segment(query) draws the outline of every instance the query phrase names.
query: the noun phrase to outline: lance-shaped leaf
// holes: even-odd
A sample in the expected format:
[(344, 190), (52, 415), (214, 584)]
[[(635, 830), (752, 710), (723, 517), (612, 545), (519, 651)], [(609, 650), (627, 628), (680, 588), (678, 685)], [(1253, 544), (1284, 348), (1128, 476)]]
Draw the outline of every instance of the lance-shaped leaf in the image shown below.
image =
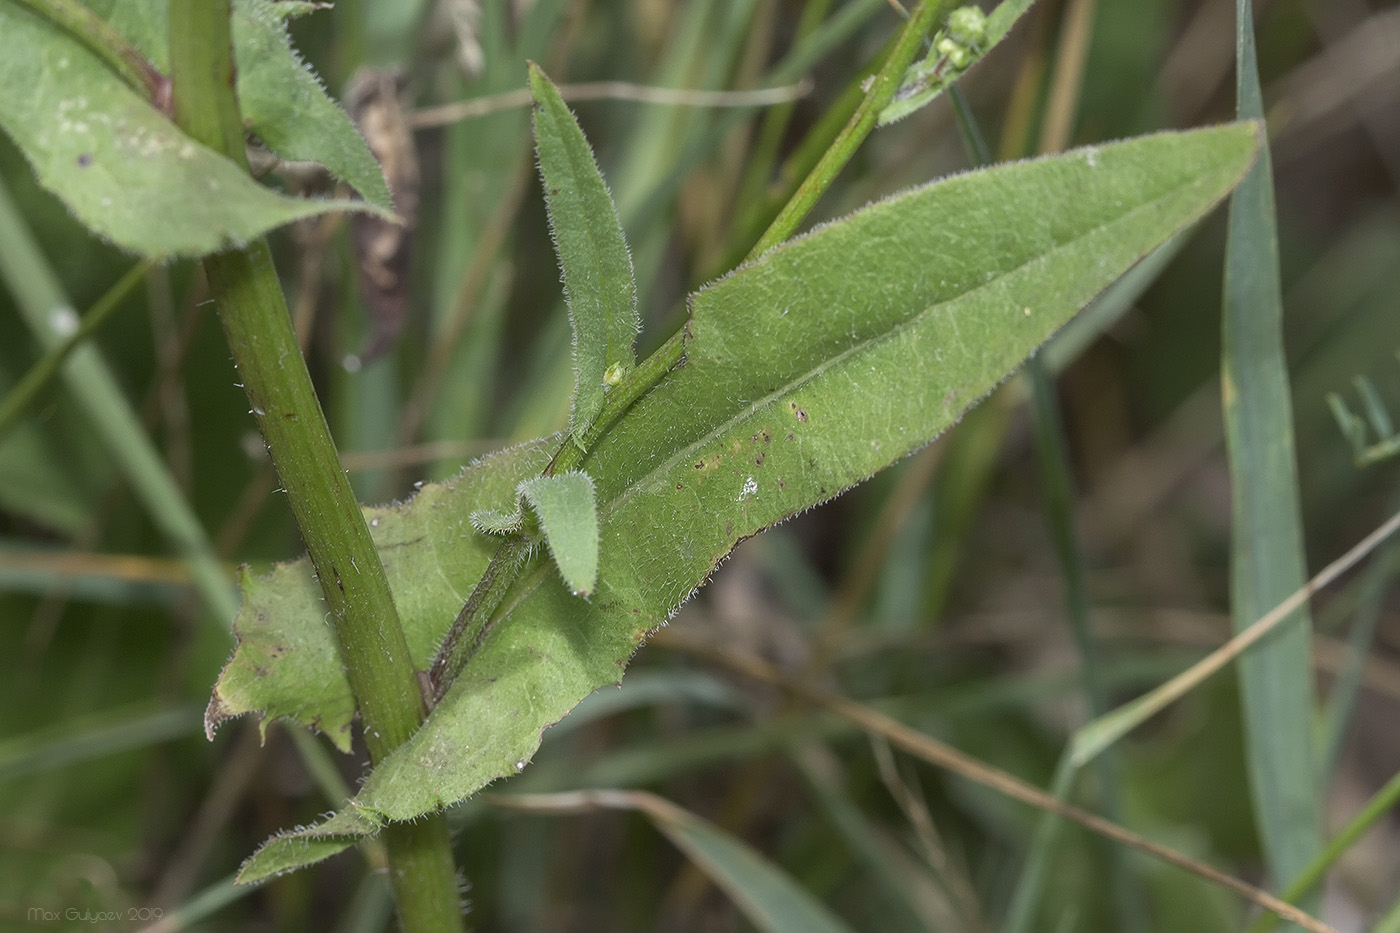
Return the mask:
[(536, 513), (552, 556), (564, 580), (575, 595), (588, 596), (593, 592), (598, 572), (599, 532), (593, 481), (586, 473), (569, 472), (556, 475), (536, 477), (522, 482), (519, 487), (520, 495)]
[[(125, 249), (150, 257), (195, 256), (246, 242), (280, 225), (330, 210), (370, 208), (366, 203), (289, 198), (258, 184), (231, 161), (190, 139), (139, 93), (130, 88), (82, 44), (18, 4), (0, 2), (0, 87), (25, 91), (0, 94), (0, 124), (32, 166), (42, 185), (54, 193), (91, 231)], [(149, 17), (139, 20), (147, 30), (164, 22)]]
[(633, 266), (616, 210), (583, 132), (554, 85), (536, 65), (530, 63), (529, 82), (534, 101), (534, 134), (549, 218), (561, 270), (572, 328), (575, 383), (569, 427), (577, 438), (602, 409), (608, 389), (616, 385), (635, 365), (633, 347), (639, 327)]
[[(1158, 135), (964, 175), (904, 193), (779, 247), (692, 297), (683, 365), (671, 372), (598, 441), (588, 465), (598, 500), (601, 541), (598, 585), (590, 603), (573, 598), (547, 565), (525, 571), (497, 611), (505, 615), (421, 729), (371, 772), (353, 803), (360, 818), (402, 820), (450, 804), (526, 766), (545, 729), (595, 688), (616, 681), (636, 646), (703, 582), (738, 541), (827, 499), (929, 442), (988, 392), (1089, 300), (1166, 237), (1198, 218), (1235, 185), (1256, 155), (1260, 126), (1239, 124), (1187, 133)], [(541, 450), (507, 454), (395, 511), (400, 547), (384, 551), (400, 608), (423, 583), (396, 570), (450, 537), (463, 519), (442, 508), (452, 497), (498, 504), (502, 499), (461, 492), (462, 485), (506, 486), (505, 472), (519, 470), (515, 483), (538, 471)], [(259, 684), (291, 659), (250, 650), (242, 631), (249, 620), (264, 616), (262, 640), (290, 645), (293, 632), (324, 629), (314, 599), (297, 611), (250, 598), (239, 619), (241, 644), (215, 694), (219, 715), (258, 708)], [(320, 717), (322, 728), (339, 724), (326, 705), (342, 689), (306, 698), (296, 717)], [(333, 645), (320, 634), (317, 658), (298, 661), (307, 670), (340, 676)], [(437, 564), (453, 592), (466, 591), (480, 565)], [(256, 878), (264, 855), (285, 868), (288, 843), (275, 839), (249, 863), (245, 877)], [(444, 599), (433, 611), (439, 636), (461, 602)], [(237, 703), (224, 690), (231, 677), (246, 687)], [(411, 643), (425, 640), (411, 631), (421, 614), (405, 613)], [(298, 846), (319, 835), (315, 828), (298, 835)]]

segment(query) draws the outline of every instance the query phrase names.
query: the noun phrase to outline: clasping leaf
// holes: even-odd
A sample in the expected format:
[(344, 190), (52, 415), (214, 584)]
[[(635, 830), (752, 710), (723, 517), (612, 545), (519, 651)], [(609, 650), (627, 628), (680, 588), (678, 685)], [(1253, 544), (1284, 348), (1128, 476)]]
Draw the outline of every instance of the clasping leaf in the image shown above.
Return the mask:
[[(1143, 138), (970, 173), (904, 192), (778, 247), (691, 296), (684, 365), (670, 371), (593, 444), (588, 472), (540, 479), (559, 437), (502, 452), (477, 463), (452, 484), (426, 486), (406, 505), (370, 511), (370, 521), (417, 664), (427, 663), (449, 619), (488, 562), (492, 543), (465, 528), (470, 511), (526, 496), (571, 589), (594, 591), (587, 603), (567, 595), (544, 566), (527, 570), (513, 586), (497, 624), (418, 732), (374, 768), (348, 810), (319, 827), (272, 840), (243, 870), (244, 881), (306, 863), (377, 829), (365, 814), (397, 822), (440, 809), (524, 768), (539, 746), (542, 732), (597, 687), (616, 682), (636, 647), (706, 579), (739, 541), (819, 504), (915, 451), (952, 425), (1083, 306), (1165, 239), (1200, 218), (1239, 181), (1258, 153), (1262, 127), (1248, 123)], [(209, 726), (247, 711), (294, 718), (347, 740), (354, 701), (323, 618), (317, 589), (304, 562), (280, 568), (266, 581), (245, 576), (238, 651), (221, 678), (207, 717)], [(596, 500), (597, 531), (587, 526)]]

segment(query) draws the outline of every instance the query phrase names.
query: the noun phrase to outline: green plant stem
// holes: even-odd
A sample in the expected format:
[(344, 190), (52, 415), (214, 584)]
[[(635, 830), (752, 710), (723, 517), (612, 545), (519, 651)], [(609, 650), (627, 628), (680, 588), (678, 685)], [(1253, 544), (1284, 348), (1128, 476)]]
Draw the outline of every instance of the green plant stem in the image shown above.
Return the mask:
[(58, 373), (70, 354), (95, 333), (111, 316), (134, 287), (141, 281), (152, 266), (152, 262), (144, 261), (137, 264), (104, 294), (83, 318), (79, 327), (61, 343), (50, 349), (24, 376), (0, 404), (0, 439), (5, 434), (23, 412)]
[[(909, 19), (854, 115), (749, 254), (752, 259), (791, 235), (875, 125), (878, 114), (893, 98), (901, 79), (946, 0), (923, 0)], [(493, 627), (489, 614), (498, 606), (526, 563), (520, 557), (522, 542), (514, 535), (499, 547), (469, 598), (454, 621), (425, 678), (422, 690), (436, 704)], [(685, 332), (682, 328), (640, 364), (608, 396), (601, 413), (577, 440), (566, 438), (544, 471), (545, 476), (581, 468), (595, 442), (637, 401), (683, 360)], [(463, 638), (467, 631), (477, 632), (473, 638)], [(489, 617), (477, 621), (483, 611)]]
[(942, 12), (947, 0), (922, 0), (910, 16), (884, 64), (876, 74), (863, 99), (842, 131), (751, 251), (750, 258), (758, 256), (790, 237), (851, 158), (856, 150), (874, 128), (879, 114), (893, 99), (907, 70), (919, 52), (923, 41)]
[(159, 109), (168, 114), (170, 110), (171, 80), (161, 73), (119, 32), (97, 14), (76, 0), (16, 0), (78, 40), (134, 89), (140, 91)]
[(518, 575), (530, 550), (526, 539), (521, 534), (511, 534), (492, 557), (481, 578), (456, 618), (430, 668), (424, 688), (425, 698), (435, 706), (484, 639), (491, 614), (498, 608), (510, 584)]
[[(245, 391), (303, 538), (324, 595), (346, 673), (360, 711), (371, 761), (377, 764), (416, 731), (426, 712), (389, 586), (360, 509), (341, 464), (299, 348), (265, 239), (215, 255), (204, 260), (205, 272)], [(229, 21), (231, 0), (172, 0), (170, 11), (171, 61), (177, 121), (191, 136), (247, 166), (234, 80)], [(404, 928), (413, 931), (461, 930), (455, 871), (445, 815), (437, 814), (415, 824), (390, 824), (384, 833), (397, 905)]]
[[(1346, 826), (1327, 842), (1322, 850), (1279, 896), (1281, 900), (1291, 904), (1305, 898), (1322, 880), (1328, 871), (1356, 842), (1379, 822), (1386, 818), (1400, 801), (1400, 773), (1390, 779)], [(1263, 914), (1246, 933), (1265, 933), (1276, 926), (1279, 918), (1273, 914)]]

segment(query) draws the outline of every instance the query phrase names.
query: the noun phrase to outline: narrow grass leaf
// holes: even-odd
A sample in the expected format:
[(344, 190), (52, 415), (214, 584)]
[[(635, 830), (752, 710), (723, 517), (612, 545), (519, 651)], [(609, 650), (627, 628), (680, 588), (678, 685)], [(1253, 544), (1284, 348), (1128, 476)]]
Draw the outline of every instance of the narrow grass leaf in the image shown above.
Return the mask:
[[(1317, 854), (1303, 873), (1291, 881), (1281, 895), (1282, 899), (1290, 903), (1297, 903), (1314, 890), (1342, 857), (1379, 823), (1387, 819), (1400, 802), (1400, 774), (1395, 774), (1367, 802), (1361, 809), (1344, 827), (1328, 840), (1324, 849)], [(1263, 933), (1274, 928), (1278, 919), (1275, 914), (1264, 914), (1250, 928), (1248, 933)]]
[[(1230, 199), (1223, 305), (1222, 394), (1233, 498), (1231, 613), (1236, 631), (1242, 630), (1306, 583), (1288, 375), (1282, 339), (1279, 264), (1270, 162), (1266, 143), (1260, 158)], [(1263, 643), (1240, 660), (1241, 690), (1255, 819), (1269, 870), (1278, 883), (1294, 877), (1304, 869), (1322, 845), (1316, 759), (1311, 743), (1313, 704), (1309, 613), (1303, 605)], [(1237, 0), (1238, 110), (1243, 118), (1263, 116), (1249, 1)]]
[[(101, 353), (89, 343), (74, 349), (62, 368), (64, 382), (90, 426), (118, 466), (151, 519), (181, 557), (188, 561), (195, 583), (208, 609), (222, 628), (238, 612), (238, 601), (207, 535), (155, 445), (145, 431)], [(72, 305), (6, 189), (0, 183), (0, 279), (15, 298), (15, 304), (38, 345), (51, 350), (63, 342), (72, 326)], [(13, 5), (0, 4), (0, 19)], [(6, 67), (5, 56), (0, 55), (0, 74)], [(1, 109), (7, 96), (0, 95)]]
[(136, 706), (113, 710), (81, 720), (64, 721), (39, 733), (11, 738), (0, 744), (0, 783), (23, 777), (197, 734), (198, 710), (187, 707), (158, 707), (146, 702)]
[(822, 903), (799, 885), (788, 874), (738, 839), (714, 825), (681, 808), (669, 805), (643, 808), (650, 821), (724, 892), (758, 929), (778, 933), (842, 933), (851, 929)]
[(532, 62), (528, 79), (534, 100), (534, 127), (537, 153), (551, 227), (561, 270), (573, 333), (575, 384), (569, 427), (577, 438), (602, 409), (608, 389), (618, 384), (635, 365), (633, 346), (640, 326), (632, 262), (614, 204), (596, 164), (591, 149), (572, 113), (545, 74)]
[(596, 583), (598, 569), (599, 529), (593, 481), (582, 471), (533, 478), (522, 482), (518, 488), (521, 496), (533, 510), (540, 521), (550, 552), (566, 583), (575, 595), (586, 596), (591, 594)]
[[(497, 611), (504, 617), (416, 735), (377, 766), (353, 802), (360, 813), (399, 821), (452, 803), (527, 765), (545, 728), (599, 686), (615, 682), (638, 644), (710, 575), (738, 541), (834, 496), (922, 446), (958, 419), (1091, 298), (1164, 239), (1202, 215), (1234, 185), (1255, 156), (1259, 125), (1242, 124), (1180, 134), (1165, 134), (961, 176), (904, 193), (782, 246), (692, 297), (684, 360), (599, 440), (587, 465), (597, 496), (601, 546), (597, 589), (589, 603), (574, 599), (546, 564), (525, 571)], [(422, 668), (486, 562), (493, 542), (470, 531), (469, 511), (501, 504), (520, 481), (538, 475), (548, 458), (544, 442), (486, 460), (453, 485), (425, 487), (411, 504), (371, 512), (415, 660)], [(246, 597), (238, 651), (217, 688), (211, 720), (253, 710), (296, 717), (333, 733), (347, 727), (353, 705), (303, 564), (287, 567)], [(260, 649), (251, 653), (244, 625), (259, 632)], [(275, 711), (265, 686), (280, 683)]]

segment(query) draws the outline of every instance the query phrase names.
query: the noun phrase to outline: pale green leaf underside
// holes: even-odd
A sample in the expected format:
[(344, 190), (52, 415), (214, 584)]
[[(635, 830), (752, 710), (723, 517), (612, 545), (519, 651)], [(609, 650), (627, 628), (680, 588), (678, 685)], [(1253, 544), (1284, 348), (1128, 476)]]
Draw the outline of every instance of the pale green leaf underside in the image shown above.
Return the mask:
[(598, 573), (599, 529), (593, 481), (581, 471), (528, 479), (520, 484), (519, 492), (538, 517), (552, 556), (564, 580), (575, 595), (586, 596), (592, 594)]
[(286, 223), (330, 210), (366, 208), (363, 203), (288, 198), (256, 183), (234, 163), (193, 141), (80, 45), (16, 4), (0, 3), (0, 89), (0, 125), (29, 161), (41, 183), (60, 198), (79, 220), (100, 236), (125, 249), (150, 257), (200, 255), (243, 243)]
[(355, 188), (367, 202), (387, 213), (392, 211), (391, 195), (379, 165), (345, 111), (329, 97), (319, 80), (305, 65), (291, 45), (283, 19), (289, 12), (279, 9), (287, 4), (245, 0), (236, 4), (232, 26), (238, 64), (238, 93), (245, 124), (267, 147), (284, 159), (317, 162)]
[[(526, 765), (542, 733), (592, 690), (617, 680), (634, 649), (708, 576), (737, 541), (829, 498), (930, 441), (988, 392), (1089, 300), (1167, 236), (1202, 215), (1239, 181), (1259, 145), (1257, 124), (1240, 124), (1180, 134), (1164, 134), (964, 175), (889, 199), (782, 246), (693, 296), (685, 360), (599, 441), (588, 464), (599, 506), (601, 547), (598, 586), (590, 603), (573, 598), (546, 564), (525, 572), (501, 608), (505, 618), (419, 732), (370, 774), (355, 802), (364, 811), (399, 821), (454, 802)], [(391, 579), (420, 668), (454, 615), (494, 542), (458, 541), (469, 509), (500, 504), (505, 490), (543, 468), (547, 448), (511, 450), (470, 470), (455, 486), (426, 487), (414, 503), (394, 510), (398, 546), (384, 551)], [(302, 589), (301, 610), (263, 605), (267, 591), (249, 596), (239, 620), (240, 646), (216, 691), (216, 715), (262, 709), (340, 731), (351, 700), (320, 612), (306, 569), (291, 566), (263, 591)], [(314, 696), (280, 672), (294, 659), (269, 656), (267, 640), (314, 654), (294, 661), (324, 687)], [(448, 540), (464, 559), (440, 560), (434, 552)], [(244, 627), (255, 618), (262, 627), (256, 647)], [(410, 563), (430, 579), (402, 575)]]
[(534, 128), (537, 153), (551, 228), (561, 269), (573, 333), (575, 384), (569, 427), (576, 437), (594, 420), (604, 404), (606, 390), (635, 366), (633, 347), (639, 327), (633, 266), (615, 207), (580, 127), (555, 87), (537, 66), (530, 64), (529, 79), (534, 102)]
[[(318, 162), (356, 189), (368, 203), (386, 213), (392, 210), (390, 194), (378, 164), (346, 113), (328, 94), (291, 45), (284, 21), (314, 11), (315, 4), (267, 0), (234, 0), (232, 31), (238, 68), (237, 89), (245, 127), (284, 160)], [(122, 0), (111, 11), (110, 22), (162, 70), (166, 70), (168, 55), (168, 0)]]

